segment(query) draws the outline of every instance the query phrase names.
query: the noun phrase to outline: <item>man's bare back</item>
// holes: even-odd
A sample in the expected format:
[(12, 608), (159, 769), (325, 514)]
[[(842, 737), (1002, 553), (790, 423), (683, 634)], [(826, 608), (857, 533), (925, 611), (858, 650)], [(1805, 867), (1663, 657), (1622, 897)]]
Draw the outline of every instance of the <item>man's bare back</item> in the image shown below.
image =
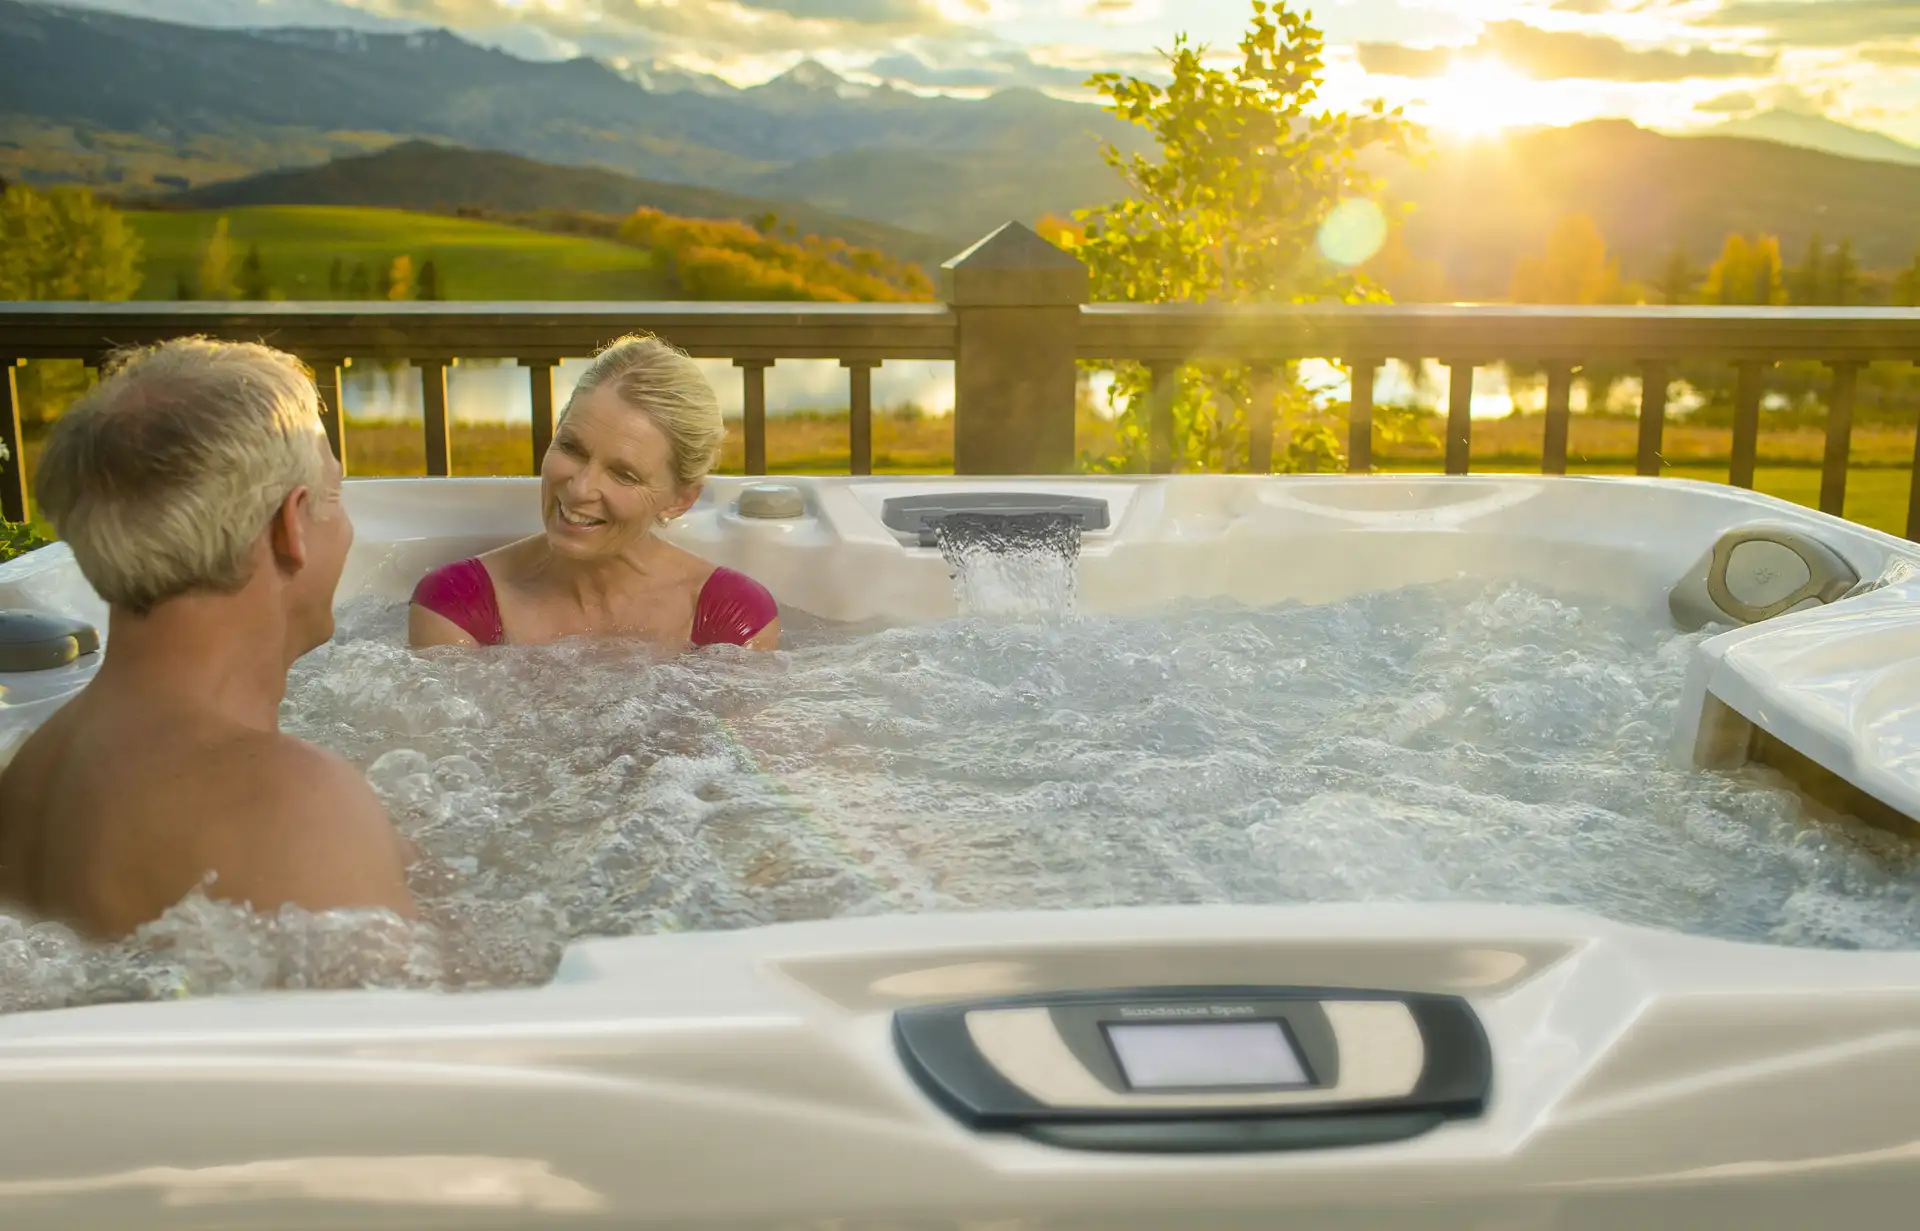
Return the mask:
[(405, 881), (403, 848), (379, 802), (357, 771), (342, 759), (282, 734), (243, 726), (215, 712), (171, 700), (97, 691), (97, 683), (61, 710), (27, 741), (0, 778), (0, 899), (104, 940), (123, 936), (204, 885), (209, 896), (270, 911), (288, 903), (313, 911), (344, 907), (385, 907), (410, 918), (414, 907)]
[(291, 356), (265, 347), (188, 338), (114, 358), (99, 383), (61, 416), (41, 449), (35, 496), (110, 614), (101, 665), (88, 685), (27, 740), (0, 778), (0, 899), (100, 938), (119, 937), (158, 917), (197, 888), (256, 910), (382, 908), (412, 916), (401, 842), (364, 779), (344, 760), (280, 733), (277, 720), (291, 663), (332, 637), (334, 596), (354, 537), (341, 497), (342, 472), (322, 429), (320, 397), (309, 373)]

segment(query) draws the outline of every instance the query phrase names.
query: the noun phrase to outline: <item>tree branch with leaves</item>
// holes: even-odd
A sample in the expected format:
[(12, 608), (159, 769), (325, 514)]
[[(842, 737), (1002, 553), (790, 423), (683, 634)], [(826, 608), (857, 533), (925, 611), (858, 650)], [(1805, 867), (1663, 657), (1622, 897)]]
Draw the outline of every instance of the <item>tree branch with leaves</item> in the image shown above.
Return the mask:
[[(1128, 186), (1125, 201), (1076, 214), (1085, 230), (1071, 245), (1090, 271), (1095, 301), (1260, 303), (1329, 301), (1384, 302), (1388, 295), (1357, 267), (1371, 252), (1336, 261), (1320, 250), (1321, 226), (1341, 203), (1378, 197), (1382, 185), (1358, 163), (1361, 153), (1377, 147), (1405, 153), (1413, 130), (1399, 115), (1377, 102), (1359, 115), (1320, 105), (1324, 61), (1322, 33), (1288, 4), (1256, 0), (1235, 66), (1210, 66), (1208, 48), (1179, 35), (1163, 54), (1172, 80), (1165, 85), (1118, 73), (1096, 73), (1088, 83), (1108, 100), (1105, 110), (1152, 133), (1159, 155), (1127, 154), (1103, 142), (1103, 156)], [(1245, 463), (1251, 391), (1247, 365), (1208, 363), (1182, 366), (1173, 399), (1175, 465), (1185, 468), (1232, 469)], [(1274, 454), (1276, 470), (1329, 470), (1341, 462), (1340, 441), (1330, 426), (1305, 422), (1312, 399), (1289, 364), (1277, 382), (1281, 404), (1275, 420), (1288, 432), (1288, 444)], [(1113, 391), (1119, 447), (1112, 456), (1084, 460), (1098, 470), (1142, 470), (1147, 456), (1149, 375), (1143, 364), (1118, 364)]]

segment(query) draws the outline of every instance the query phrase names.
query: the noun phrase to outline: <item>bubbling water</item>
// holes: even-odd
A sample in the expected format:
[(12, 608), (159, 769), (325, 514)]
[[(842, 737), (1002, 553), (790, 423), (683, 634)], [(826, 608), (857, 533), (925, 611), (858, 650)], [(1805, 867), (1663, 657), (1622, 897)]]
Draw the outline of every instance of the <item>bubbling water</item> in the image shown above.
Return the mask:
[(1055, 618), (1070, 616), (1074, 612), (1081, 530), (1078, 520), (1070, 516), (1041, 514), (1003, 515), (964, 513), (946, 516), (936, 527), (937, 544), (953, 571), (956, 601), (961, 611), (980, 616)]
[(1907, 949), (1920, 941), (1920, 862), (1888, 837), (1850, 822), (1814, 817), (1770, 771), (1706, 774), (1672, 766), (1665, 751), (1686, 662), (1697, 640), (1644, 613), (1579, 605), (1523, 585), (1458, 582), (1264, 610), (1188, 601), (1143, 618), (1074, 615), (1059, 552), (1010, 552), (977, 526), (946, 538), (966, 616), (919, 627), (852, 629), (784, 613), (784, 649), (771, 655), (722, 646), (672, 658), (609, 639), (479, 651), (405, 649), (403, 604), (363, 600), (344, 609), (336, 639), (296, 665), (284, 710), (284, 728), (355, 760), (425, 859), (413, 876), (428, 922), (412, 927), (379, 915), (253, 915), (197, 896), (125, 943), (91, 949), (58, 928), (0, 920), (0, 1009), (272, 987), (522, 985), (546, 979), (568, 939), (911, 911), (1375, 900), (1453, 900), (1571, 905), (1625, 922), (1798, 946)]

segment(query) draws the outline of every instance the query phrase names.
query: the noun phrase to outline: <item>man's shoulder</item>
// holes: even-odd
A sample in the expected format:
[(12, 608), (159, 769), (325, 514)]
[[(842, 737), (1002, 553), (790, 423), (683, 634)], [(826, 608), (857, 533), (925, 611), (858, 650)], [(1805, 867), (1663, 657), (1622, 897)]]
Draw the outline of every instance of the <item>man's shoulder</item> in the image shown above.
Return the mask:
[(289, 901), (314, 911), (344, 906), (385, 906), (407, 916), (414, 910), (404, 877), (405, 848), (373, 790), (355, 765), (333, 753), (280, 733), (250, 733), (234, 760), (245, 760), (245, 771), (225, 781), (224, 820), (205, 834), (207, 856), (221, 871), (216, 893), (269, 910)]
[(377, 800), (360, 771), (344, 758), (332, 752), (280, 732), (243, 731), (230, 734), (220, 747), (207, 749), (205, 760), (225, 781), (228, 788), (251, 795), (253, 802), (272, 805), (276, 813), (302, 814), (315, 809), (337, 811), (343, 803), (378, 808)]

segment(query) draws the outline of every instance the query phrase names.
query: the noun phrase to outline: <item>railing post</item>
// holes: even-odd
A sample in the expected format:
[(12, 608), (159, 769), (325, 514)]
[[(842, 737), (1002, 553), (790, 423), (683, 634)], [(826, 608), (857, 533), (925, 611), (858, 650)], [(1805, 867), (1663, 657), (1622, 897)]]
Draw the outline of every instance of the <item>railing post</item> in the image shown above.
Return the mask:
[(1758, 417), (1763, 388), (1764, 364), (1759, 361), (1743, 361), (1738, 364), (1731, 447), (1730, 470), (1730, 485), (1750, 489), (1754, 486), (1757, 451)]
[(341, 384), (341, 371), (346, 362), (338, 358), (310, 358), (305, 361), (313, 372), (320, 402), (322, 423), (331, 449), (342, 469), (343, 476), (347, 473), (347, 464)]
[(734, 359), (734, 365), (741, 369), (743, 390), (744, 473), (749, 476), (767, 475), (766, 442), (766, 391), (765, 376), (774, 361), (765, 359)]
[(1348, 473), (1368, 474), (1372, 469), (1372, 447), (1375, 380), (1380, 361), (1368, 358), (1350, 360), (1350, 386), (1348, 460)]
[(1819, 505), (1821, 511), (1836, 516), (1843, 516), (1850, 455), (1850, 437), (1860, 364), (1851, 362), (1837, 362), (1830, 365), (1835, 376), (1829, 399)]
[(1252, 367), (1249, 392), (1251, 400), (1248, 423), (1249, 436), (1248, 469), (1250, 473), (1261, 474), (1272, 473), (1272, 467), (1277, 389), (1277, 372), (1271, 364), (1259, 364)]
[(851, 475), (863, 476), (872, 474), (872, 419), (871, 392), (872, 372), (880, 365), (878, 360), (858, 359), (843, 359), (840, 364), (849, 371), (849, 465)]
[(445, 358), (426, 358), (413, 360), (419, 370), (422, 390), (423, 430), (426, 459), (426, 471), (429, 476), (443, 477), (450, 475), (450, 439), (448, 417), (447, 371), (453, 360)]
[(954, 467), (958, 474), (1065, 473), (1073, 468), (1077, 348), (1080, 308), (1088, 299), (1089, 280), (1087, 266), (1018, 222), (1009, 222), (942, 266), (945, 299), (956, 317)]
[(1905, 537), (1913, 541), (1920, 541), (1920, 429), (1917, 429), (1910, 468), (1910, 486)]
[(1636, 455), (1636, 473), (1641, 476), (1659, 476), (1664, 424), (1668, 399), (1669, 377), (1667, 364), (1650, 361), (1642, 364), (1642, 392), (1638, 423), (1638, 437)]
[(1449, 361), (1450, 375), (1449, 407), (1445, 446), (1445, 473), (1449, 475), (1465, 475), (1470, 469), (1471, 411), (1475, 365), (1471, 360), (1455, 359)]
[(1171, 473), (1174, 467), (1174, 425), (1173, 406), (1177, 395), (1179, 364), (1169, 360), (1158, 360), (1148, 363), (1149, 376), (1148, 471), (1155, 474)]
[(1570, 433), (1570, 410), (1573, 366), (1562, 361), (1547, 364), (1547, 385), (1542, 460), (1542, 474), (1562, 475), (1566, 474)]
[(9, 522), (25, 522), (28, 516), (28, 496), (23, 436), (21, 425), (17, 374), (19, 360), (0, 355), (0, 446), (4, 446), (5, 458), (0, 460), (0, 517)]
[(517, 362), (528, 371), (530, 398), (530, 423), (531, 473), (536, 476), (540, 473), (544, 456), (551, 444), (555, 426), (555, 410), (553, 380), (553, 371), (559, 361), (549, 358), (521, 358)]

